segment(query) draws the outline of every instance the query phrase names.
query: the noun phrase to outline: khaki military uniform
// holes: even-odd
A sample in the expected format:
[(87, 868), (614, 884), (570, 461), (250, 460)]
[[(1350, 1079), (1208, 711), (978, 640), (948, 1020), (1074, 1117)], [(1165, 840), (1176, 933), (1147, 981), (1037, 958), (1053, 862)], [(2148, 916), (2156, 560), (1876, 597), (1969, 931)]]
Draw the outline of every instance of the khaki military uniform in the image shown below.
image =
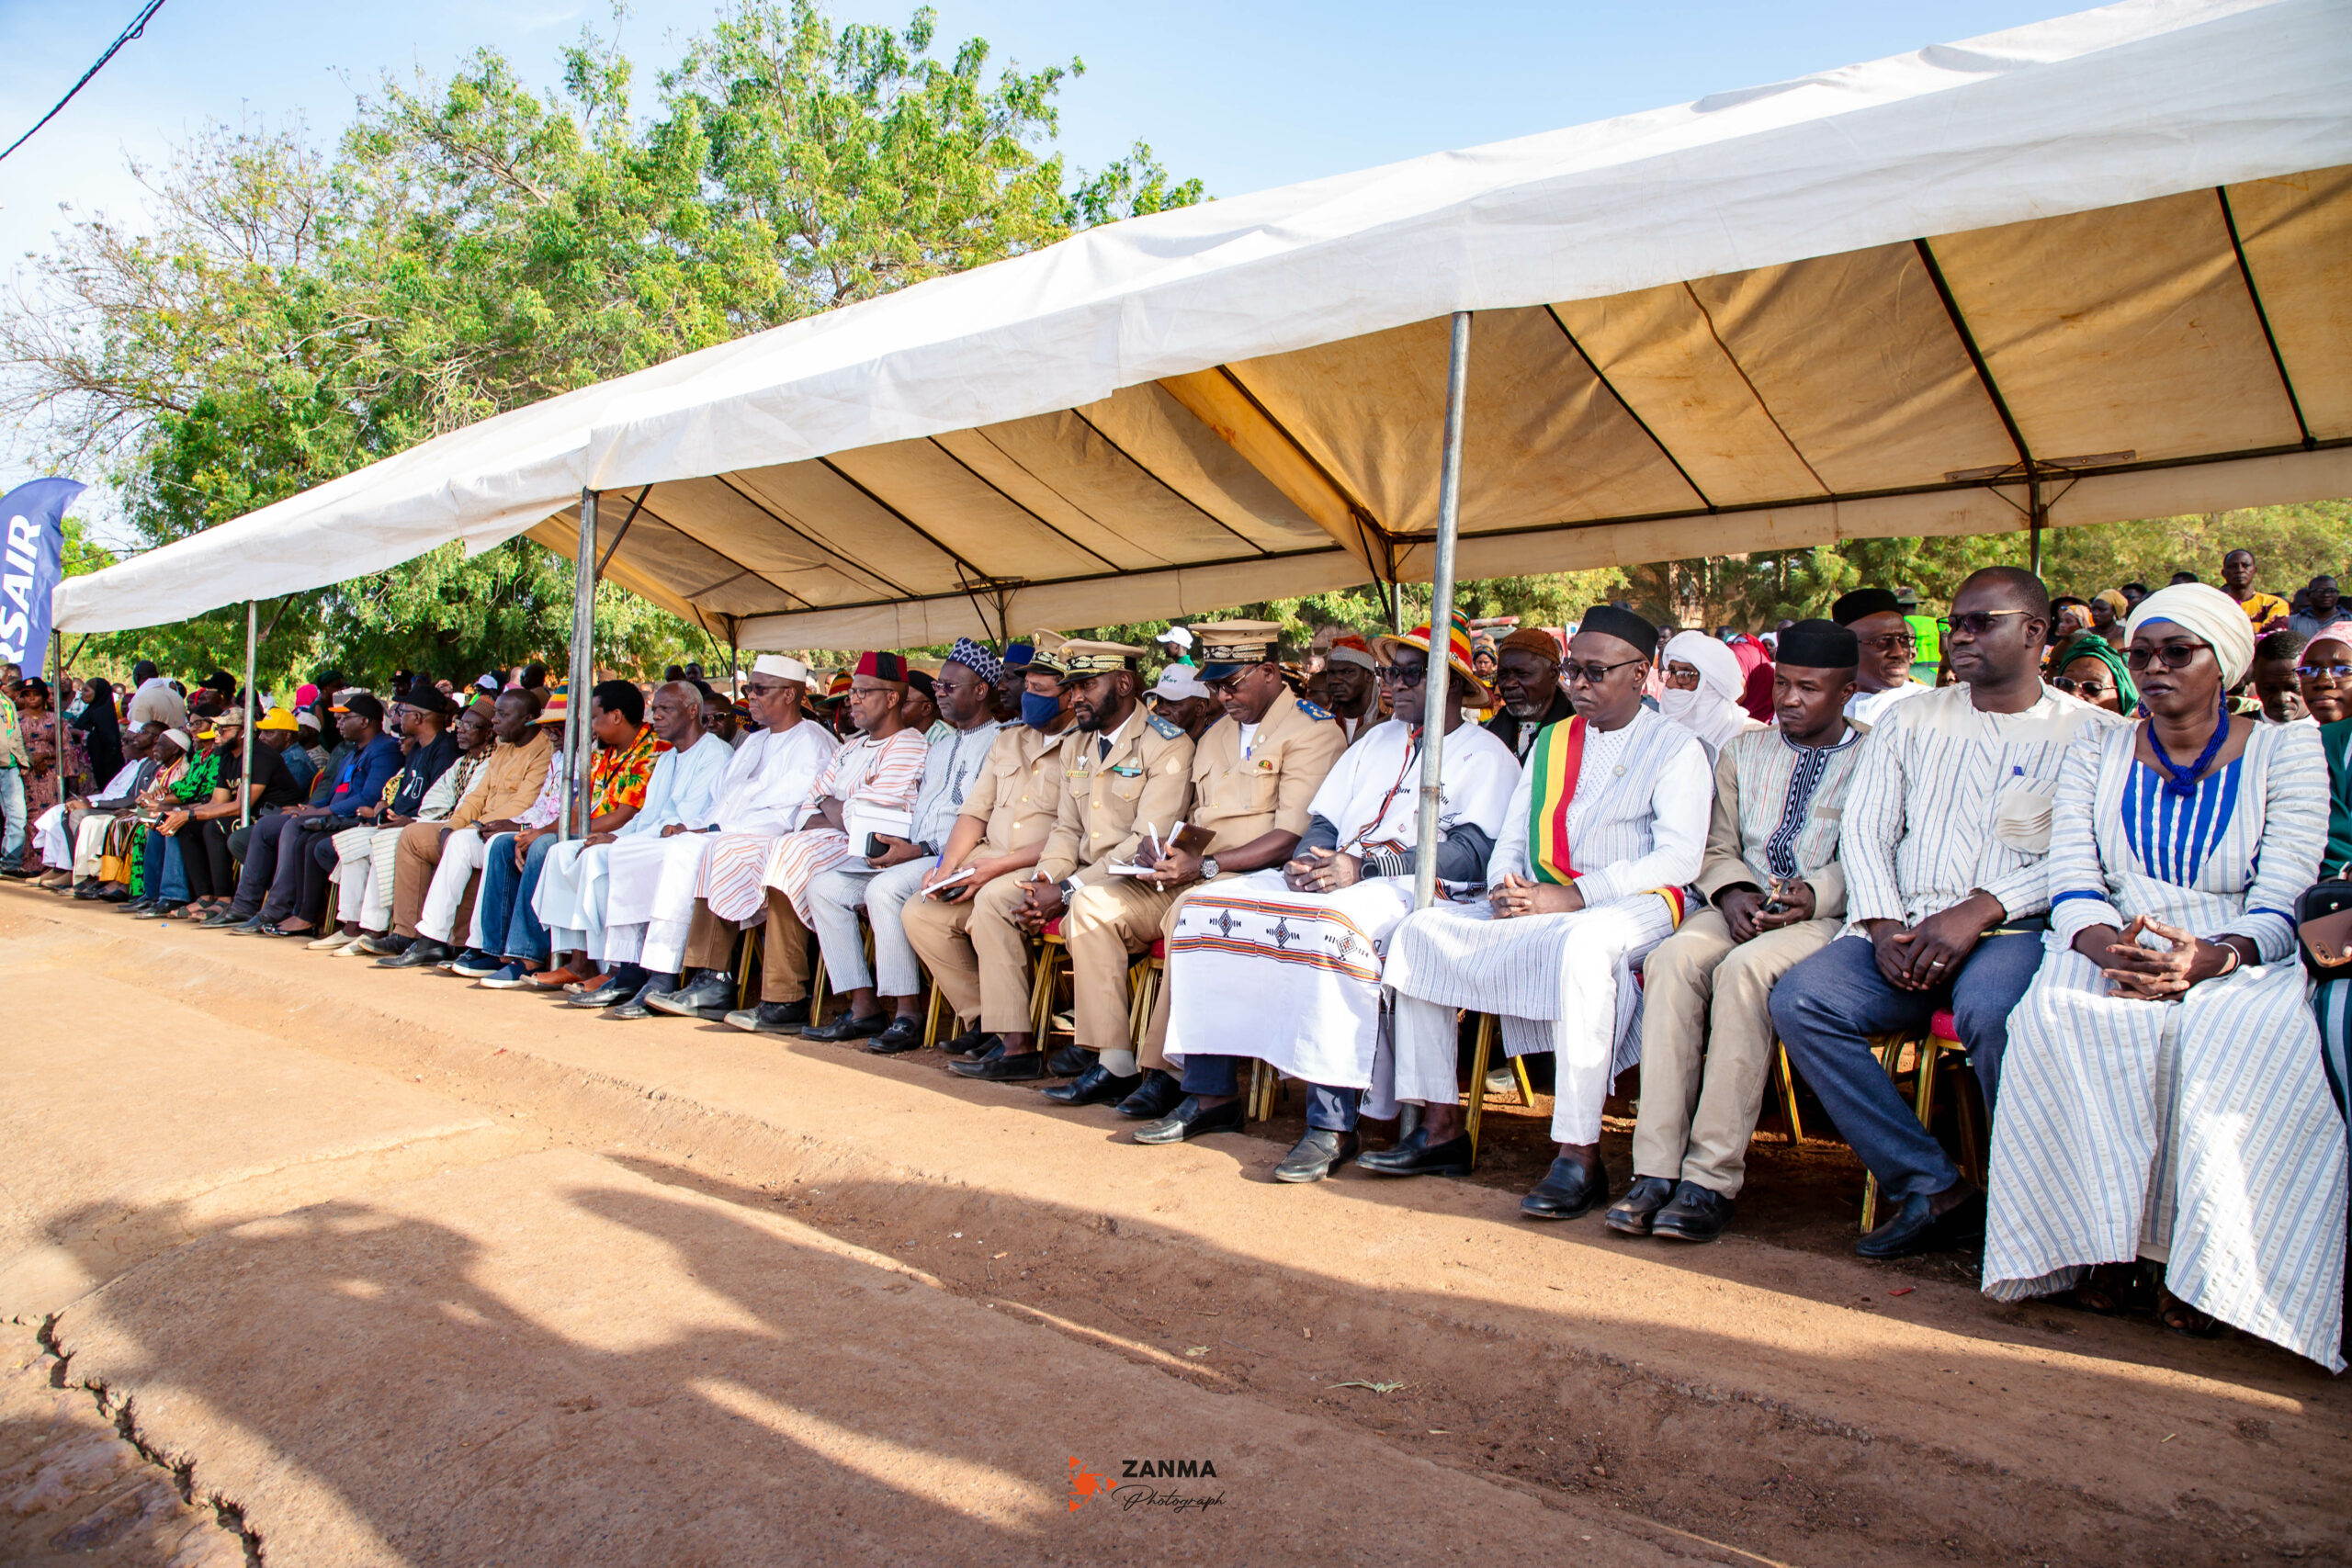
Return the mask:
[[(1182, 728), (1136, 707), (1115, 737), (1073, 730), (1062, 743), (1063, 789), (1055, 829), (1045, 844), (1035, 874), (1047, 883), (1071, 878), (1080, 885), (1061, 925), (1072, 961), (1075, 1041), (1092, 1049), (1130, 1050), (1128, 955), (1150, 944), (1166, 896), (1106, 868), (1132, 861), (1147, 823), (1164, 840), (1185, 817), (1191, 795), (1193, 743)], [(972, 930), (985, 977), (991, 964), (1020, 968), (1027, 961), (1023, 934), (1011, 919), (1018, 897), (975, 914)]]
[[(1028, 1028), (1030, 986), (1025, 942), (1009, 915), (1022, 902), (1025, 874), (999, 876), (968, 898), (949, 902), (919, 897), (907, 901), (902, 913), (904, 931), (957, 1018), (979, 1020), (979, 1027), (989, 1032), (1020, 1032)], [(969, 858), (974, 862), (1014, 854), (1042, 844), (1056, 828), (1063, 784), (1062, 739), (1018, 723), (999, 732), (959, 814), (984, 823), (983, 840)], [(975, 926), (992, 938), (1001, 927), (1012, 937), (1011, 961), (1005, 963), (1002, 940), (996, 941), (997, 963), (983, 964), (972, 932)]]
[[(1240, 726), (1228, 716), (1206, 731), (1195, 751), (1193, 771), (1193, 803), (1188, 821), (1212, 830), (1216, 835), (1206, 855), (1228, 852), (1275, 831), (1303, 836), (1309, 825), (1311, 800), (1349, 744), (1342, 728), (1325, 709), (1284, 693), (1268, 710), (1252, 737), (1248, 756), (1243, 755)], [(1169, 989), (1162, 986), (1138, 1056), (1142, 1066), (1171, 1071), (1163, 1053), (1169, 1018)], [(1159, 904), (1153, 937), (1171, 937), (1181, 905), (1193, 892), (1211, 884), (1205, 880), (1176, 890), (1148, 889)], [(1217, 882), (1241, 874), (1221, 871)]]

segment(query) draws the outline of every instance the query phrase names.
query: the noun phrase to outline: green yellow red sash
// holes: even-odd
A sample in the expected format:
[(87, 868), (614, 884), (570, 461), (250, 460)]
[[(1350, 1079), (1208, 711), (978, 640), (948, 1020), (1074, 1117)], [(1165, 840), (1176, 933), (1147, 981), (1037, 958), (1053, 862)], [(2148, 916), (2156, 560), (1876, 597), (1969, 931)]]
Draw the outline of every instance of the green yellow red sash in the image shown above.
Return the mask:
[[(1531, 789), (1527, 839), (1532, 878), (1538, 882), (1565, 886), (1583, 874), (1573, 865), (1573, 847), (1568, 840), (1567, 817), (1576, 791), (1585, 747), (1586, 723), (1581, 716), (1546, 727), (1538, 736), (1530, 757)], [(1668, 904), (1674, 927), (1679, 929), (1686, 911), (1686, 892), (1680, 887), (1650, 888)]]

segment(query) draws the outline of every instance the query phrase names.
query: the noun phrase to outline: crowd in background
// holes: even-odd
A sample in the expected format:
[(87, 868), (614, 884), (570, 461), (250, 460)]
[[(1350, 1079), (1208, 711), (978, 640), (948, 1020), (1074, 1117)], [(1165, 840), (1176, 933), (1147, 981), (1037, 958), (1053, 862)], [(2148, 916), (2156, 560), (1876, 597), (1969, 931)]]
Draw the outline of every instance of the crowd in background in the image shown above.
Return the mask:
[[(1557, 1158), (1521, 1205), (1530, 1219), (1601, 1218), (1624, 1235), (1704, 1242), (1727, 1229), (1779, 1054), (1869, 1168), (1886, 1209), (1857, 1245), (1871, 1258), (1982, 1244), (1987, 1294), (2151, 1314), (2186, 1334), (2234, 1325), (2339, 1370), (2346, 1233), (2345, 1042), (2352, 1036), (2352, 614), (2325, 576), (2281, 599), (2238, 549), (2212, 589), (2192, 575), (2059, 598), (2021, 570), (1980, 570), (1934, 615), (1905, 589), (1865, 587), (1771, 631), (1685, 630), (1602, 604), (1565, 628), (1465, 621), (1396, 633), (1327, 626), (1298, 649), (1261, 621), (1172, 627), (1151, 648), (1044, 634), (998, 649), (967, 638), (936, 661), (874, 649), (835, 672), (776, 653), (714, 682), (695, 665), (571, 694), (537, 664), (458, 682), (402, 672), (380, 696), (333, 671), (252, 707), (226, 671), (188, 686), (149, 665), (67, 693), (0, 667), (0, 872), (129, 913), (540, 995), (622, 1021), (683, 1016), (897, 1054), (925, 1043), (925, 996), (956, 1022), (943, 1044), (962, 1077), (1120, 1111), (1146, 1146), (1239, 1129), (1253, 1062), (1306, 1086), (1307, 1130), (1275, 1175), (1312, 1183), (1351, 1163), (1386, 1179), (1466, 1172), (1476, 1151), (1459, 1100), (1474, 1043), (1549, 1061)], [(1890, 1081), (1885, 1042), (1941, 1036), (1966, 1063), (1987, 1115), (1982, 1149), (1948, 1149)], [(1449, 670), (1438, 840), (1420, 843), (1417, 793), (1430, 670)], [(1630, 1181), (1601, 1162), (1602, 1105), (1639, 1083)], [(567, 832), (569, 721), (590, 734), (585, 832)], [(1442, 897), (1417, 910), (1411, 890), (1426, 853)], [(840, 1004), (829, 1019), (809, 1007), (818, 962)], [(1365, 1147), (1363, 1123), (1395, 1122), (1388, 1147)], [(1068, 964), (1067, 1026), (1051, 966)]]

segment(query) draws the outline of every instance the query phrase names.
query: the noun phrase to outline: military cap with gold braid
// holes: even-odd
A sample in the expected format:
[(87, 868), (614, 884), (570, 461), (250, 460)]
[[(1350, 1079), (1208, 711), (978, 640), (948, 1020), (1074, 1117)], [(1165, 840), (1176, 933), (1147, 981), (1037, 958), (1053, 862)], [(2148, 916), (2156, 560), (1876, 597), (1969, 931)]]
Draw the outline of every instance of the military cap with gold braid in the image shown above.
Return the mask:
[(1273, 657), (1281, 631), (1279, 625), (1260, 621), (1238, 621), (1194, 626), (1191, 628), (1200, 650), (1200, 679), (1207, 683), (1226, 680)]
[(1056, 651), (1055, 660), (1063, 666), (1063, 684), (1070, 684), (1102, 673), (1121, 671), (1134, 671), (1146, 650), (1131, 646), (1106, 642), (1068, 641)]

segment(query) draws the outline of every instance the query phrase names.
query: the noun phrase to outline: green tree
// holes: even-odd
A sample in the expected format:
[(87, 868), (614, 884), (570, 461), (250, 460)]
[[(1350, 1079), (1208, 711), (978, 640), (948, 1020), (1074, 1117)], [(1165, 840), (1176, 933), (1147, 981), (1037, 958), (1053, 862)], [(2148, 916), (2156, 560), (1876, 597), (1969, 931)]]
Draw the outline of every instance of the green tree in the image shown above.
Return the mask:
[[(561, 86), (541, 93), (495, 51), (478, 52), (451, 80), (383, 84), (332, 154), (294, 128), (207, 129), (144, 180), (152, 221), (137, 235), (98, 219), (77, 224), (0, 317), (0, 358), (12, 371), (0, 410), (51, 422), (62, 468), (103, 467), (138, 549), (186, 537), (476, 420), (808, 314), (1056, 242), (1076, 227), (1199, 199), (1199, 182), (1173, 182), (1142, 145), (1098, 174), (1071, 173), (1054, 151), (1057, 93), (1082, 64), (989, 73), (987, 43), (970, 39), (941, 59), (928, 8), (900, 29), (834, 23), (808, 1), (738, 0), (661, 80), (652, 113), (636, 112), (631, 63), (610, 40), (588, 33), (563, 53)], [(537, 656), (560, 661), (571, 632), (571, 564), (519, 539), (468, 559), (454, 546), (386, 572), (264, 607), (279, 617), (262, 662), (271, 681), (328, 662), (375, 680), (401, 666), (455, 677)], [(699, 630), (609, 588), (600, 600), (598, 662), (639, 669), (714, 652)], [(244, 615), (232, 606), (188, 624), (101, 638), (99, 657), (152, 656), (182, 671), (242, 660)]]

